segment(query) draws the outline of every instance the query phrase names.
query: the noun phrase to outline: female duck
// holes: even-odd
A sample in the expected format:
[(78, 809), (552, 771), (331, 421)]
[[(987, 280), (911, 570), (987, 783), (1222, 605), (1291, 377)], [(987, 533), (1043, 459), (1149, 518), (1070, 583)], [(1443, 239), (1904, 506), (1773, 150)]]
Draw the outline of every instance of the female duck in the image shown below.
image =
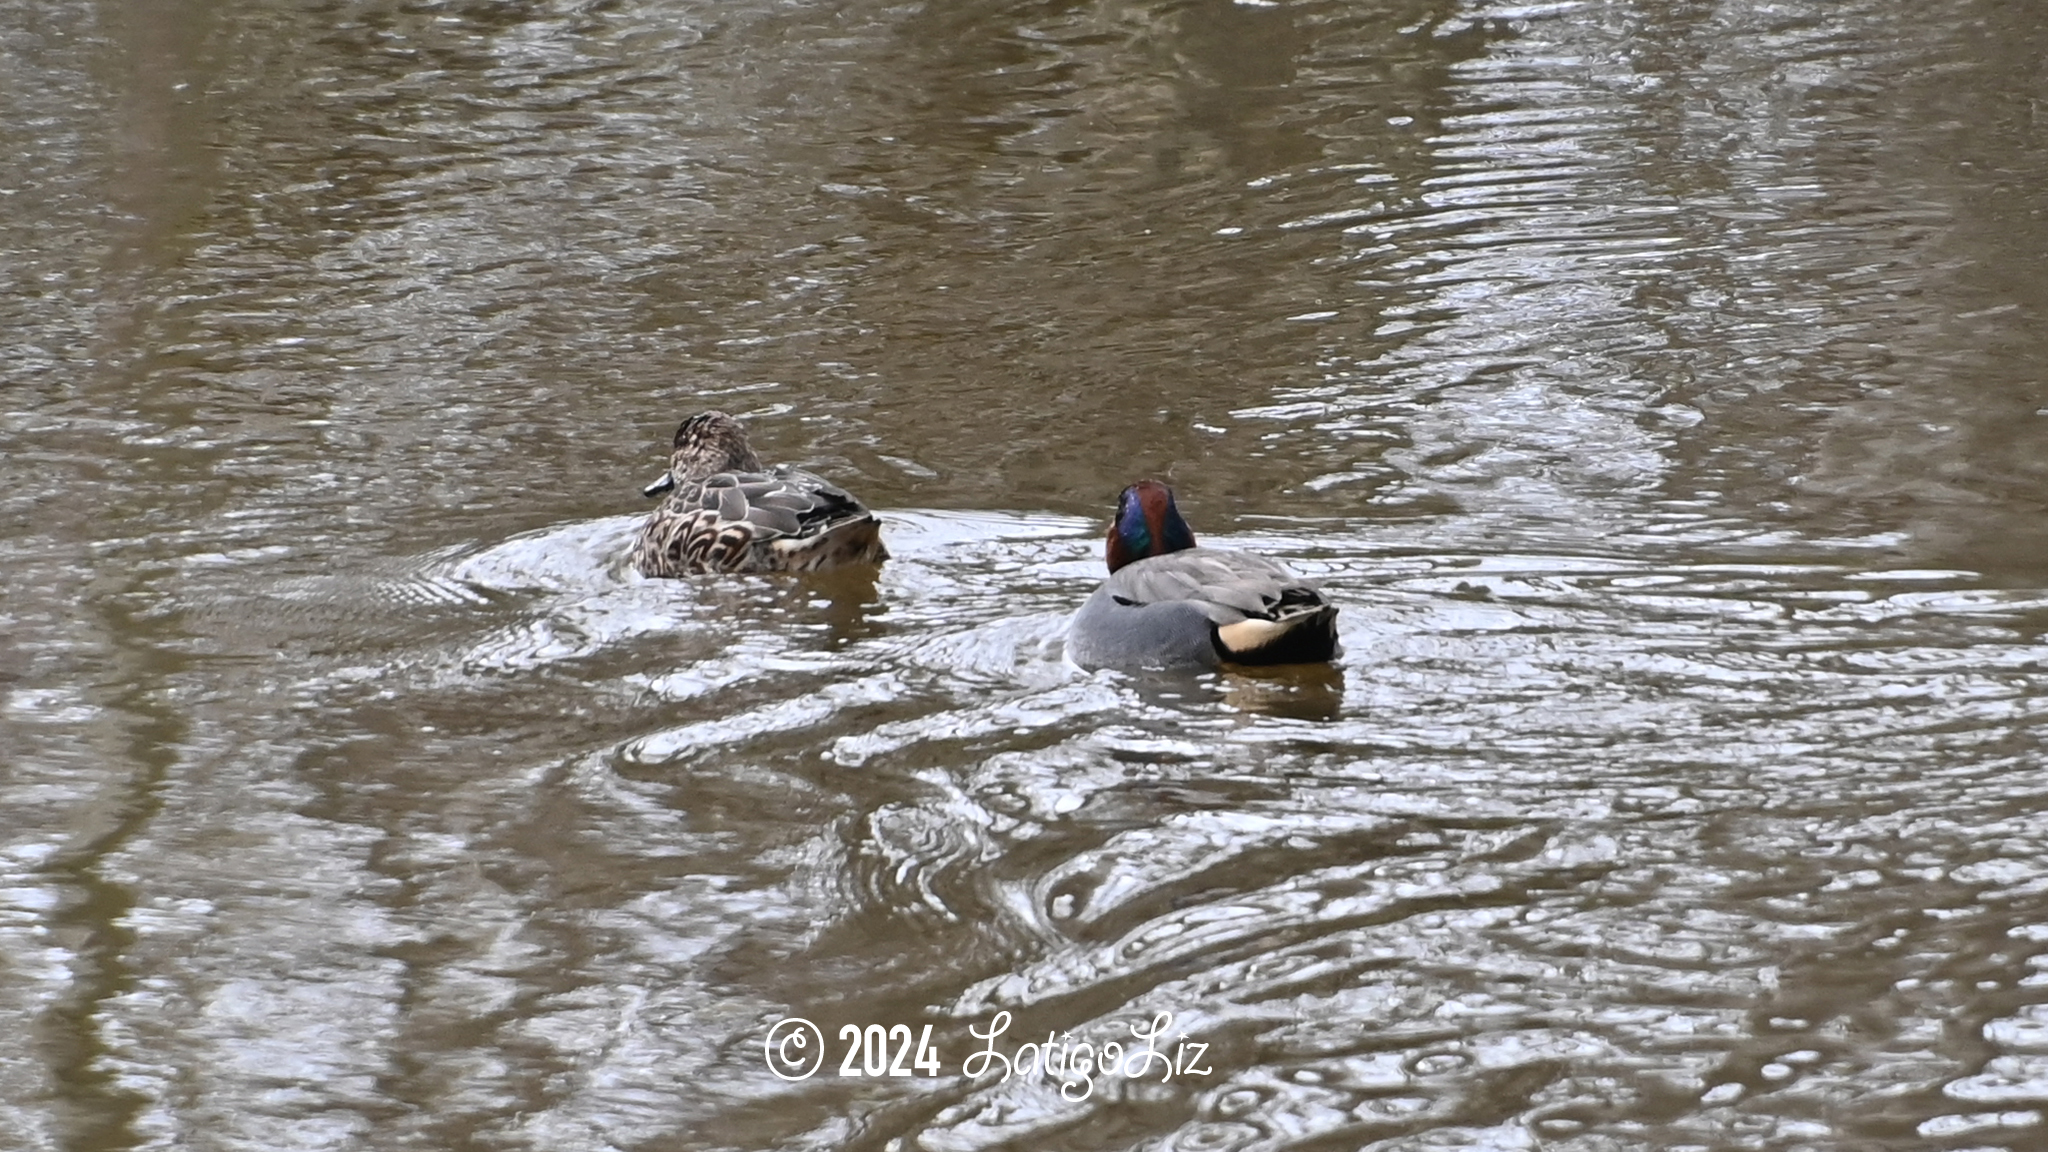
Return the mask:
[(632, 558), (637, 571), (649, 577), (672, 577), (698, 573), (808, 571), (886, 560), (877, 517), (847, 492), (806, 471), (786, 466), (766, 466), (750, 447), (743, 425), (727, 413), (712, 411), (688, 418), (676, 431), (668, 472), (643, 491), (648, 497), (667, 496), (639, 530)]
[(1267, 664), (1326, 662), (1337, 656), (1336, 610), (1319, 589), (1272, 560), (1246, 552), (1198, 547), (1167, 486), (1147, 479), (1125, 488), (1106, 538), (1110, 575), (1076, 614), (1068, 632), (1067, 651), (1083, 667), (1204, 667), (1222, 663)]

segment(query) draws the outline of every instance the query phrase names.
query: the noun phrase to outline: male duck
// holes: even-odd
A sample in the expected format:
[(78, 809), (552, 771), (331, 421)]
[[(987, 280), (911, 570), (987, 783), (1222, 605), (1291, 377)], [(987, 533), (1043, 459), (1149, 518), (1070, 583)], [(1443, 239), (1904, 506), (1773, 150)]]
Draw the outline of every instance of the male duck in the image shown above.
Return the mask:
[(877, 517), (850, 494), (815, 475), (790, 466), (765, 466), (749, 445), (743, 424), (724, 412), (711, 411), (686, 419), (676, 431), (668, 472), (643, 491), (648, 497), (667, 496), (639, 531), (633, 551), (633, 564), (644, 576), (667, 577), (719, 572), (810, 571), (887, 560)]
[(1318, 588), (1274, 561), (1246, 552), (1198, 547), (1167, 486), (1147, 479), (1124, 489), (1106, 540), (1110, 576), (1077, 612), (1069, 628), (1066, 651), (1082, 667), (1201, 667), (1227, 663), (1262, 665), (1325, 662), (1337, 656), (1336, 609)]

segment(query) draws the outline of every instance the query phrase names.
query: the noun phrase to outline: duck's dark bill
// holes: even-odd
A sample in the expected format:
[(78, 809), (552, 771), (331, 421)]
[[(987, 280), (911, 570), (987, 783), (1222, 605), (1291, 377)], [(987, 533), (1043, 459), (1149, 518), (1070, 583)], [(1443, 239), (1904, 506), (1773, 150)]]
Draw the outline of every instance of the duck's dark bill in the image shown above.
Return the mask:
[(647, 497), (652, 498), (657, 497), (675, 488), (676, 481), (672, 472), (665, 473), (656, 481), (643, 489), (643, 494)]

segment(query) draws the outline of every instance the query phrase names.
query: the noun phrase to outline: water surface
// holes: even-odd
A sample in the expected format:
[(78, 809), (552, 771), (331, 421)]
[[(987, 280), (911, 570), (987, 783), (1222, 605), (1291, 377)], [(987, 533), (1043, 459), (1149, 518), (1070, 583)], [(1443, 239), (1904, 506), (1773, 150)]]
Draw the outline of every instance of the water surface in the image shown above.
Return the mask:
[[(2048, 775), (2040, 749), (2048, 589), (2042, 347), (2048, 170), (2039, 100), (2048, 19), (1992, 0), (874, 4), (620, 2), (0, 3), (1, 506), (9, 593), (0, 604), (0, 1021), (0, 1146), (34, 1149), (1713, 1149), (2038, 1147), (2048, 1092)], [(1183, 677), (1084, 674), (1062, 660), (1058, 627), (1100, 577), (1100, 526), (1123, 483), (1168, 478), (1204, 542), (1264, 550), (1319, 578), (1344, 608), (1338, 668)], [(621, 556), (676, 420), (714, 405), (746, 418), (764, 455), (827, 473), (882, 511), (895, 560), (865, 577), (643, 581)], [(1171, 1046), (1171, 1076), (965, 1074), (999, 1020), (997, 1047)], [(930, 1029), (938, 1075), (840, 1077), (845, 1025)], [(788, 1016), (820, 1025), (833, 1059), (809, 1080), (773, 1076), (763, 1041)]]

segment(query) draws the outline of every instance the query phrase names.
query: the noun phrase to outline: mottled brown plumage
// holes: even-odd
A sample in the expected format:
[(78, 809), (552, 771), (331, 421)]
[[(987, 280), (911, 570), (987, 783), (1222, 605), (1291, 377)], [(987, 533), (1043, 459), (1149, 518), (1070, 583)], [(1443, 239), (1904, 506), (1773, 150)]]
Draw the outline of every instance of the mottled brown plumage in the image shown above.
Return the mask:
[(675, 434), (669, 470), (644, 492), (650, 496), (665, 495), (662, 504), (641, 527), (634, 546), (633, 564), (644, 576), (665, 577), (722, 572), (812, 571), (854, 564), (875, 564), (887, 559), (876, 516), (847, 492), (808, 472), (788, 466), (766, 466), (752, 450), (741, 422), (723, 412), (707, 412), (684, 421)]

